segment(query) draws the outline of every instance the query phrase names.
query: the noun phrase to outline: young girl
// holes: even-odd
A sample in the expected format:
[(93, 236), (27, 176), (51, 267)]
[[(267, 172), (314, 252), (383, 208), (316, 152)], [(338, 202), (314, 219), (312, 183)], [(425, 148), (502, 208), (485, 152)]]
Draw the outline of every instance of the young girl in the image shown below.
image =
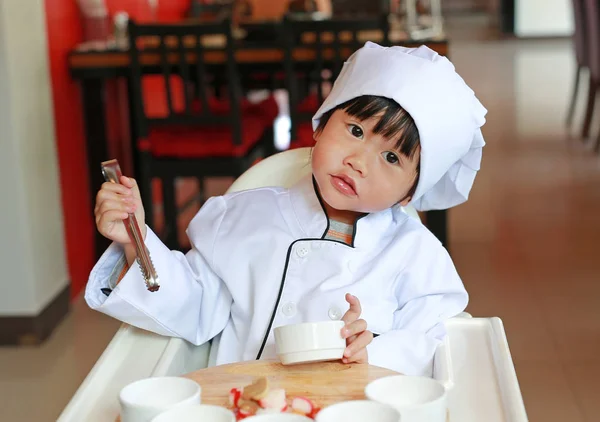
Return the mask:
[(312, 175), (288, 189), (273, 186), (210, 198), (190, 223), (187, 232), (193, 249), (185, 255), (168, 249), (150, 229), (143, 228), (146, 243), (162, 283), (159, 292), (148, 292), (137, 265), (132, 265), (136, 255), (121, 222), (132, 211), (144, 222), (144, 214), (135, 180), (123, 177), (123, 185), (105, 184), (98, 194), (95, 212), (98, 231), (114, 241), (93, 269), (86, 291), (86, 301), (93, 308), (135, 326), (167, 336), (181, 337), (198, 346), (216, 337), (211, 353), (216, 364), (275, 357), (273, 327), (295, 323), (342, 319), (347, 323), (341, 333), (348, 340), (343, 362), (365, 362), (409, 374), (431, 375), (434, 352), (445, 336), (444, 322), (464, 310), (469, 298), (445, 248), (419, 221), (408, 216), (400, 207), (410, 204), (421, 210), (448, 208), (465, 201), (478, 171), (484, 142), (480, 131), (486, 111), (447, 59), (426, 48), (382, 47), (369, 42), (347, 61), (331, 92), (313, 118), (315, 145), (312, 155)]

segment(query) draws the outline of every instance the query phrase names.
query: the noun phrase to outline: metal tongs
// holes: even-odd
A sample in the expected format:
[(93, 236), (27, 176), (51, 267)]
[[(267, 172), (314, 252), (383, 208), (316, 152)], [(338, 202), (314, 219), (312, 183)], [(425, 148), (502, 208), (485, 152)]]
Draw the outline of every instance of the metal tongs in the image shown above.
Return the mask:
[[(147, 287), (150, 292), (158, 291), (160, 287), (159, 283), (159, 279), (147, 249), (145, 246), (143, 237), (136, 218), (135, 214), (130, 213), (127, 219), (123, 221), (127, 232), (132, 242), (135, 246), (137, 255), (137, 261), (139, 265)], [(121, 184), (120, 179), (122, 173), (118, 161), (115, 159), (103, 162), (101, 165), (103, 175), (106, 181), (112, 183)]]

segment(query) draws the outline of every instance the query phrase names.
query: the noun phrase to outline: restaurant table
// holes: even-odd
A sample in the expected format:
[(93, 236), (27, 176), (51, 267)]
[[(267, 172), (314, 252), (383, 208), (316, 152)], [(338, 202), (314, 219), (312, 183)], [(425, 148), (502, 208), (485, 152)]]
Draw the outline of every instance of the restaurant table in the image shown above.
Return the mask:
[[(113, 158), (109, 157), (106, 124), (105, 89), (106, 82), (118, 78), (128, 79), (130, 72), (130, 59), (128, 51), (113, 47), (109, 48), (96, 43), (96, 47), (84, 48), (80, 46), (69, 53), (68, 62), (71, 76), (80, 82), (81, 88), (88, 167), (88, 179), (92, 209), (95, 202), (95, 196), (104, 180), (100, 170), (100, 162)], [(238, 34), (235, 51), (236, 61), (241, 68), (265, 70), (283, 66), (284, 50), (268, 42), (245, 42)], [(411, 40), (401, 30), (392, 30), (389, 34), (390, 44), (411, 47), (425, 45), (444, 56), (448, 56), (448, 40), (444, 37), (427, 40)], [(447, 224), (447, 214), (445, 210), (425, 212), (425, 224), (444, 246), (448, 247)], [(224, 64), (226, 57), (223, 50), (224, 40), (221, 36), (204, 38), (205, 50), (205, 59), (209, 65), (219, 66)], [(316, 58), (315, 52), (310, 48), (300, 47), (294, 50), (294, 59), (301, 62), (309, 63)], [(96, 258), (108, 247), (109, 241), (96, 231), (94, 246)], [(141, 53), (140, 60), (142, 65), (149, 66), (158, 65), (160, 58), (159, 53)], [(362, 31), (357, 38), (364, 43), (368, 40), (376, 42), (382, 38), (381, 31)], [(353, 52), (348, 49), (342, 53), (345, 58)], [(131, 139), (136, 139), (135, 133), (131, 133)], [(331, 49), (325, 56), (334, 54)], [(132, 131), (135, 125), (129, 124)], [(246, 28), (253, 28), (250, 23)], [(258, 22), (254, 27), (260, 27)], [(129, 92), (130, 102), (132, 97)]]

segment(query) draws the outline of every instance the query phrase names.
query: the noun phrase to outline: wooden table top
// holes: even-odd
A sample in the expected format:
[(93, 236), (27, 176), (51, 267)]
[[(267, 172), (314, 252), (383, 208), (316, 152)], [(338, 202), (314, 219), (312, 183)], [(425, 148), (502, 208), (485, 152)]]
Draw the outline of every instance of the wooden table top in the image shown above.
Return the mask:
[(364, 390), (367, 384), (379, 378), (392, 375), (399, 375), (395, 371), (367, 364), (345, 364), (338, 362), (328, 362), (304, 364), (285, 366), (278, 361), (260, 361), (244, 362), (217, 366), (199, 370), (184, 376), (198, 382), (202, 388), (201, 396), (202, 403), (224, 406), (228, 406), (228, 399), (230, 390), (235, 387), (240, 388), (250, 384), (259, 377), (268, 377), (270, 388), (284, 388), (288, 398), (299, 396), (306, 397), (313, 401), (315, 405), (322, 408), (343, 401), (365, 399)]
[[(68, 61), (70, 67), (75, 76), (87, 70), (93, 70), (97, 71), (127, 69), (130, 64), (130, 58), (127, 50), (110, 49), (100, 47), (92, 50), (76, 49), (69, 54)], [(259, 47), (256, 42), (247, 45), (241, 40), (235, 51), (236, 62), (242, 64), (272, 64), (281, 63), (284, 58), (284, 48), (270, 47)], [(444, 38), (419, 41), (409, 39), (405, 33), (396, 30), (390, 33), (390, 40), (393, 45), (400, 45), (410, 47), (415, 47), (425, 44), (441, 55), (448, 55), (448, 41)], [(203, 37), (203, 43), (205, 48), (204, 59), (207, 64), (225, 64), (226, 56), (223, 46), (225, 45), (224, 38), (220, 36)], [(301, 62), (315, 60), (316, 50), (308, 46), (302, 46), (295, 49), (294, 54), (294, 59)], [(156, 65), (160, 63), (160, 54), (154, 50), (140, 55), (142, 65)], [(381, 41), (382, 37), (381, 31), (361, 31), (358, 37), (359, 42), (363, 43), (369, 40), (376, 42)], [(347, 58), (354, 52), (355, 48), (346, 47), (342, 45), (341, 58)], [(333, 49), (324, 49), (324, 59), (332, 58), (335, 53)], [(196, 59), (195, 53), (190, 52), (187, 59), (192, 62)], [(171, 53), (173, 63), (178, 60), (178, 53)], [(310, 37), (310, 33), (305, 36)]]

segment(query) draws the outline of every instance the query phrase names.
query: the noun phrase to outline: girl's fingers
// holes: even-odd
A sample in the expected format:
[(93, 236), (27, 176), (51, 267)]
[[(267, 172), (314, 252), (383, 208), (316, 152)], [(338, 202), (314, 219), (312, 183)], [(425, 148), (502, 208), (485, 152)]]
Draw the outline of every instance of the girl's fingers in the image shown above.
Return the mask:
[(128, 213), (133, 213), (136, 208), (135, 204), (119, 200), (105, 200), (98, 206), (98, 210), (97, 214), (101, 215), (107, 212), (112, 210), (117, 211)]
[(364, 331), (349, 345), (348, 345), (344, 352), (344, 357), (351, 358), (354, 354), (358, 353), (361, 349), (365, 349), (373, 340), (373, 334), (369, 331)]
[(364, 319), (360, 319), (346, 325), (342, 330), (342, 337), (347, 339), (360, 333), (367, 329), (367, 323)]
[(342, 360), (343, 363), (353, 363), (351, 362), (360, 363), (368, 363), (368, 353), (366, 348), (362, 349), (357, 353), (348, 358), (349, 357), (344, 357)]
[(123, 195), (131, 195), (131, 189), (128, 187), (121, 184), (114, 183), (110, 182), (106, 182), (104, 183), (103, 183), (99, 193), (104, 191), (109, 192), (117, 193)]
[(346, 300), (350, 305), (349, 310), (343, 315), (342, 319), (347, 325), (352, 322), (356, 321), (360, 316), (362, 312), (360, 302), (358, 298), (350, 294), (346, 294)]

